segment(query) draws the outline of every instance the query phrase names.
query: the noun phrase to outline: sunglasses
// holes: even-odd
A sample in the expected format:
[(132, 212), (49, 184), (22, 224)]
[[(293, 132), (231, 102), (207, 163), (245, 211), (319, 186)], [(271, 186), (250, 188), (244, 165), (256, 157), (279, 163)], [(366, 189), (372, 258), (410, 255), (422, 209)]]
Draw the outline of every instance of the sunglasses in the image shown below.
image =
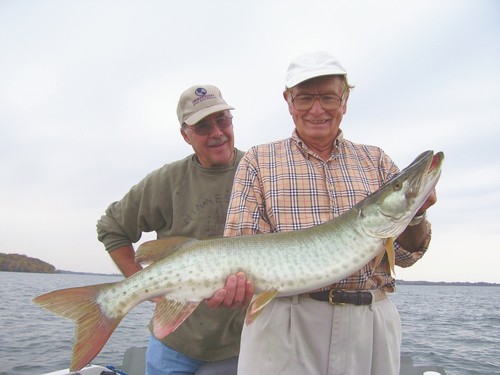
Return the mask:
[(212, 130), (212, 122), (220, 130), (224, 130), (232, 125), (232, 116), (224, 115), (211, 120), (204, 120), (197, 123), (193, 125), (184, 125), (188, 130), (192, 131), (198, 135), (205, 136), (210, 134)]

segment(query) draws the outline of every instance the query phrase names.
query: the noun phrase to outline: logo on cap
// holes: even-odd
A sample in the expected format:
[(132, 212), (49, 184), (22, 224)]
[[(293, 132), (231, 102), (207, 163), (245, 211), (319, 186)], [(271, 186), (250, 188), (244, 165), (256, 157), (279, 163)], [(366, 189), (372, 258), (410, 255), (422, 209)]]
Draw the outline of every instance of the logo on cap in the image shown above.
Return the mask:
[(198, 96), (203, 96), (207, 94), (207, 90), (204, 88), (200, 88), (202, 87), (195, 89), (195, 94)]

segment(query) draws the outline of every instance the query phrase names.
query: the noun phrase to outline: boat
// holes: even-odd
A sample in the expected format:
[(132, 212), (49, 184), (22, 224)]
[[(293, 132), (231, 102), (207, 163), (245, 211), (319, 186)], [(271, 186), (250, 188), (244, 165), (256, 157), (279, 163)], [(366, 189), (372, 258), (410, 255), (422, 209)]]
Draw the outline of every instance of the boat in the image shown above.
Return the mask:
[[(48, 373), (41, 375), (144, 375), (145, 371), (145, 357), (146, 347), (131, 347), (126, 350), (122, 365), (119, 369), (112, 366), (89, 365), (76, 372), (71, 372), (67, 369)], [(400, 375), (446, 375), (444, 368), (432, 365), (418, 366), (414, 365), (412, 357), (408, 355), (401, 355), (401, 364)], [(211, 363), (201, 367), (194, 375), (235, 375), (236, 371), (237, 361), (233, 359), (228, 360), (215, 363)]]

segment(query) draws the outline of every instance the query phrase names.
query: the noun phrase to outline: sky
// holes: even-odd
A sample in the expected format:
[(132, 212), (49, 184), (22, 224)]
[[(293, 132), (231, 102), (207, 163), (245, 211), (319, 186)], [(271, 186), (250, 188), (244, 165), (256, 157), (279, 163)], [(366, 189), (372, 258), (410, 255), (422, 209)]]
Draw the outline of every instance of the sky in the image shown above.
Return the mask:
[[(441, 179), (437, 186), (438, 202), (427, 213), (433, 225), (433, 240), (425, 257), (409, 269), (396, 268), (396, 278), (406, 280), (500, 282), (500, 158), (495, 151), (500, 145), (500, 2), (493, 0), (359, 0), (215, 1), (44, 0), (0, 0), (0, 251), (37, 257), (62, 270), (104, 273), (118, 272), (96, 235), (96, 222), (110, 203), (117, 200), (149, 172), (193, 152), (180, 135), (176, 112), (177, 102), (182, 91), (195, 84), (215, 84), (234, 108), (235, 146), (245, 151), (251, 146), (289, 137), (294, 127), (282, 96), (285, 72), (291, 60), (302, 53), (321, 50), (333, 53), (347, 70), (350, 83), (354, 86), (341, 127), (348, 140), (381, 146), (402, 169), (424, 150), (444, 151), (445, 157)], [(155, 237), (146, 233), (141, 242)]]

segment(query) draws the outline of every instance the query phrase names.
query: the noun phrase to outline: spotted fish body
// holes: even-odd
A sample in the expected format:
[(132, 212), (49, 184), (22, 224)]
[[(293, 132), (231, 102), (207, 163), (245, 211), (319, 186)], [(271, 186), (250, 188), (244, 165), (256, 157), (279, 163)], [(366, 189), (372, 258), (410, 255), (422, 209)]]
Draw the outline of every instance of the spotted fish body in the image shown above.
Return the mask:
[(303, 293), (338, 282), (360, 269), (374, 258), (381, 259), (387, 249), (392, 264), (394, 257), (392, 240), (402, 233), (439, 180), (443, 154), (428, 151), (418, 156), (416, 160), (373, 194), (367, 197), (341, 216), (320, 225), (296, 231), (222, 238), (199, 241), (193, 239), (176, 237), (153, 241), (144, 244), (137, 250), (138, 261), (154, 261), (150, 266), (121, 282), (60, 290), (45, 294), (35, 298), (34, 302), (56, 313), (75, 320), (77, 325), (71, 370), (79, 370), (97, 355), (123, 317), (137, 304), (155, 297), (162, 297), (157, 306), (153, 319), (153, 333), (160, 339), (173, 331), (191, 314), (201, 301), (213, 295), (215, 291), (223, 287), (228, 275), (243, 271), (255, 286), (256, 295), (247, 311), (247, 324), (252, 322), (272, 298)]

